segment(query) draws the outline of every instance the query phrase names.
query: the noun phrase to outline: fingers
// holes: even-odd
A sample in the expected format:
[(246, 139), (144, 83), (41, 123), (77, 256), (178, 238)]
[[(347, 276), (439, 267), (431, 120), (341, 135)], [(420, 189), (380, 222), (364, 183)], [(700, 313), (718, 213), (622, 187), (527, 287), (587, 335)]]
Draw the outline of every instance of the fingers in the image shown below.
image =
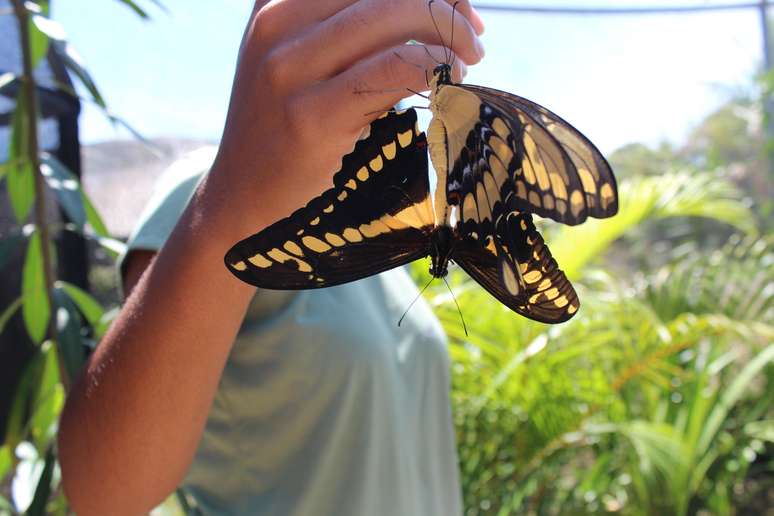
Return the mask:
[(469, 0), (445, 0), (448, 4), (454, 6), (456, 3), (456, 9), (457, 13), (461, 14), (467, 19), (474, 29), (476, 34), (480, 36), (484, 31), (484, 24), (479, 14), (471, 5)]
[[(412, 93), (408, 90), (426, 91), (434, 69), (444, 56), (445, 49), (439, 46), (403, 45), (382, 52), (358, 64), (330, 80), (317, 85), (311, 96), (319, 106), (336, 106), (336, 110), (330, 110), (326, 115), (332, 124), (345, 130), (357, 133), (366, 125), (404, 98)], [(462, 61), (456, 59), (453, 70), (453, 78), (456, 82), (461, 80), (466, 68)]]
[(268, 44), (275, 43), (301, 32), (306, 28), (329, 18), (359, 0), (330, 0), (318, 1), (298, 0), (271, 0), (260, 7), (253, 21), (254, 26), (256, 27), (255, 34)]
[[(473, 26), (464, 15), (472, 12), (469, 2), (460, 2), (455, 10), (462, 9), (453, 15), (453, 7), (445, 1), (411, 0), (398, 0), (391, 2), (380, 0), (362, 0), (348, 6), (316, 26), (291, 44), (284, 45), (280, 51), (298, 62), (308, 63), (303, 76), (297, 79), (306, 82), (315, 82), (333, 77), (364, 59), (387, 48), (400, 45), (410, 39), (433, 45), (451, 46), (451, 50), (468, 64), (478, 63), (483, 55), (483, 48)], [(346, 42), (345, 44), (331, 45), (337, 41)]]

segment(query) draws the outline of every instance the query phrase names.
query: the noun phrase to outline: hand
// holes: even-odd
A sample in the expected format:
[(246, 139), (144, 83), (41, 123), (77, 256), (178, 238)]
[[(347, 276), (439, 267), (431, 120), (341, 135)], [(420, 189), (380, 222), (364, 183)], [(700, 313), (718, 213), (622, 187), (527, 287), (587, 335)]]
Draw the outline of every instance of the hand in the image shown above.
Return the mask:
[[(228, 116), (218, 157), (209, 180), (221, 207), (231, 214), (228, 246), (291, 212), (331, 186), (331, 177), (340, 166), (340, 157), (351, 151), (357, 138), (373, 119), (413, 91), (427, 90), (427, 79), (447, 51), (442, 45), (450, 45), (457, 56), (454, 73), (459, 81), (466, 64), (476, 64), (484, 54), (478, 36), (484, 27), (468, 0), (458, 2), (453, 16), (452, 0), (433, 1), (431, 10), (428, 0), (276, 0), (256, 5), (241, 46)], [(411, 39), (428, 46), (405, 44)]]

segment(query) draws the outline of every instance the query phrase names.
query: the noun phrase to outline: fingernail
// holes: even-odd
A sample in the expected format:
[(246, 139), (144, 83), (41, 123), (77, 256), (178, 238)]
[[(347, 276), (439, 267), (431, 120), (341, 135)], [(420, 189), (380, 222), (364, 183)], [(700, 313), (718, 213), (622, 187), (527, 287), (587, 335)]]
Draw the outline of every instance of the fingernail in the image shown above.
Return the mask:
[(482, 42), (480, 38), (476, 37), (478, 38), (475, 38), (475, 45), (476, 51), (479, 57), (479, 58), (483, 58), (485, 55), (485, 50)]

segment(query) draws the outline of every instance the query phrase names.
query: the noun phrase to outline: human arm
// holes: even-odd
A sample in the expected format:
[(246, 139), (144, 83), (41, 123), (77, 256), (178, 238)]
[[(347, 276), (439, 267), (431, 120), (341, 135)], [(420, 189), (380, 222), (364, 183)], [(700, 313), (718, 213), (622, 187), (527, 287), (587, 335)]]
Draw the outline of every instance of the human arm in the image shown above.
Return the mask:
[[(131, 291), (118, 317), (73, 386), (60, 423), (59, 448), (66, 492), (77, 514), (135, 514), (148, 511), (176, 488), (191, 463), (227, 358), (254, 289), (234, 279), (223, 265), (223, 253), (235, 242), (277, 220), (328, 187), (342, 155), (349, 151), (367, 123), (406, 94), (405, 88), (425, 89), (425, 69), (435, 65), (422, 48), (402, 45), (411, 38), (434, 46), (440, 43), (424, 0), (333, 0), (319, 1), (286, 0), (257, 3), (242, 43), (226, 126), (215, 163), (196, 191), (164, 246), (155, 254), (134, 254), (127, 264), (127, 286)], [(475, 32), (465, 16), (456, 16), (454, 48), (461, 59), (471, 64), (481, 58), (475, 47)], [(434, 13), (443, 33), (450, 34), (451, 6), (443, 2), (434, 4)], [(470, 6), (462, 2), (460, 11), (471, 18)], [(436, 46), (432, 52), (439, 57), (443, 52)]]

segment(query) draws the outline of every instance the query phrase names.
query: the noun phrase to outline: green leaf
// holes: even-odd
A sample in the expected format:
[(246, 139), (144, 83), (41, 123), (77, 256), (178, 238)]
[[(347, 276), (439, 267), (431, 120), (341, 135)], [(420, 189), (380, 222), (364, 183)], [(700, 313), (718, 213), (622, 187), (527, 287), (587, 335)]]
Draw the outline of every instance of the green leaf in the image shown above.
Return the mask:
[(28, 18), (30, 51), (33, 70), (38, 65), (41, 60), (45, 57), (48, 51), (49, 43), (49, 38), (45, 32), (39, 28), (46, 25), (47, 18), (37, 15), (33, 15)]
[[(0, 446), (0, 479), (3, 479), (9, 471), (12, 465), (12, 456), (11, 451), (8, 445)], [(2, 508), (1, 504), (0, 508)]]
[(11, 258), (18, 252), (23, 241), (23, 235), (17, 232), (18, 233), (11, 233), (0, 239), (0, 269), (2, 269)]
[(65, 212), (72, 223), (76, 225), (81, 232), (86, 222), (86, 212), (82, 200), (83, 194), (81, 186), (76, 176), (64, 165), (48, 153), (41, 154), (41, 172), (50, 188), (54, 191), (60, 206)]
[(39, 233), (36, 231), (31, 235), (23, 268), (22, 275), (23, 315), (28, 333), (33, 342), (38, 343), (42, 342), (45, 336), (49, 320), (51, 309), (48, 303), (48, 299), (44, 277), (44, 267)]
[(57, 422), (64, 403), (64, 390), (60, 381), (59, 370), (59, 364), (56, 346), (50, 341), (46, 341), (42, 347), (43, 359), (42, 371), (37, 383), (37, 390), (32, 401), (32, 412), (29, 422), (32, 439), (38, 452), (42, 455), (45, 450), (49, 448), (52, 440), (56, 434)]
[(27, 108), (28, 100), (24, 88), (19, 88), (16, 105), (11, 119), (11, 132), (8, 164), (10, 165), (7, 174), (7, 188), (11, 206), (16, 219), (20, 224), (25, 221), (35, 199), (35, 190), (33, 170), (30, 159), (28, 138), (30, 122), (27, 117)]
[(25, 513), (26, 516), (46, 516), (46, 506), (51, 493), (51, 487), (56, 461), (56, 457), (51, 446), (46, 453), (45, 465), (39, 479), (32, 502)]
[(81, 332), (83, 323), (77, 308), (62, 288), (55, 287), (53, 295), (55, 304), (57, 308), (56, 318), (57, 334), (57, 345), (59, 346), (60, 354), (68, 378), (75, 378), (86, 358), (83, 345)]
[(17, 445), (24, 440), (26, 432), (25, 423), (28, 412), (30, 401), (35, 395), (39, 380), (44, 364), (44, 356), (38, 347), (38, 352), (33, 356), (25, 366), (20, 378), (14, 389), (14, 394), (8, 414), (6, 426), (6, 444), (11, 450), (15, 450)]
[(104, 310), (98, 301), (88, 293), (76, 286), (63, 281), (57, 281), (55, 287), (63, 290), (75, 304), (92, 327), (96, 327), (99, 323), (104, 314)]
[(55, 51), (61, 59), (65, 66), (82, 84), (90, 94), (94, 103), (104, 110), (107, 110), (107, 106), (95, 82), (83, 64), (82, 59), (71, 43), (64, 41), (55, 43), (53, 47)]
[(54, 191), (61, 206), (67, 214), (69, 219), (74, 223), (82, 234), (85, 223), (88, 222), (99, 236), (108, 236), (108, 231), (101, 217), (86, 193), (76, 175), (72, 172), (54, 156), (44, 152), (41, 156), (41, 172), (49, 185)]
[(748, 388), (754, 378), (763, 368), (774, 360), (774, 343), (764, 349), (749, 362), (745, 366), (740, 373), (735, 376), (733, 381), (729, 387), (723, 390), (721, 398), (707, 419), (697, 446), (697, 450), (702, 453), (706, 450), (727, 417), (729, 412)]
[(707, 172), (678, 172), (623, 181), (619, 188), (620, 212), (614, 217), (602, 220), (590, 219), (580, 226), (571, 227), (563, 226), (555, 237), (550, 239), (552, 254), (570, 279), (578, 278), (586, 265), (606, 251), (613, 242), (637, 226), (648, 221), (673, 217), (704, 217), (727, 223), (748, 234), (756, 234), (753, 214), (743, 201), (741, 191), (732, 183), (718, 174)]
[(20, 296), (11, 303), (11, 304), (6, 307), (0, 316), (0, 335), (5, 330), (5, 326), (14, 314), (22, 305), (23, 301), (23, 297)]
[(774, 419), (769, 419), (752, 422), (745, 425), (744, 430), (747, 435), (753, 438), (774, 443)]

